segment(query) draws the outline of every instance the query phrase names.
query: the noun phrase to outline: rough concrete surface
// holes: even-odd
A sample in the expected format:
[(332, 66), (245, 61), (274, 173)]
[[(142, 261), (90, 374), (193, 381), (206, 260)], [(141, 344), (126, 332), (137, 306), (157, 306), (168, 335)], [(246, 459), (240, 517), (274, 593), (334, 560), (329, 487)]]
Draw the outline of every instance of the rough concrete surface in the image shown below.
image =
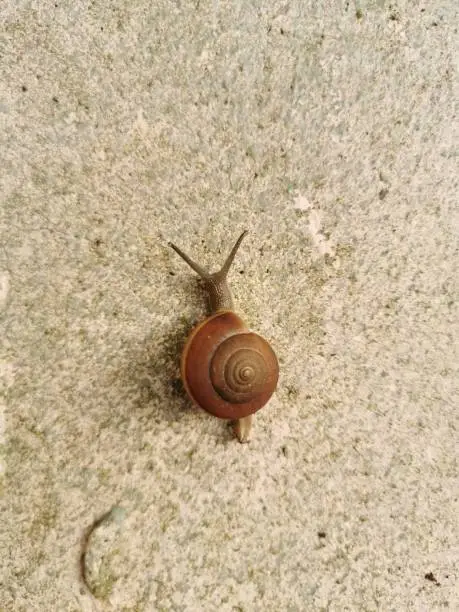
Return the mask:
[[(415, 611), (458, 610), (459, 556), (457, 442), (459, 392), (457, 88), (458, 0), (286, 1), (48, 1), (4, 0), (0, 7), (0, 122), (2, 351), (0, 585), (0, 610), (17, 612), (90, 611)], [(256, 418), (252, 443), (240, 446), (227, 424), (191, 406), (179, 381), (179, 357), (186, 335), (205, 312), (204, 298), (195, 275), (166, 244), (171, 239), (205, 265), (217, 268), (241, 230), (249, 228), (230, 278), (237, 307), (251, 327), (271, 340), (282, 366), (278, 392)]]

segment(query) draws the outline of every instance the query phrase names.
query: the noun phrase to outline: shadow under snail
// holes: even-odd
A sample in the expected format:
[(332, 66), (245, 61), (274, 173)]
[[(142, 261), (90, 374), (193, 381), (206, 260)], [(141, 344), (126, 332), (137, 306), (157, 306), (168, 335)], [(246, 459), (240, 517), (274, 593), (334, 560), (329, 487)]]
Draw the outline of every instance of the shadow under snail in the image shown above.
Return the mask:
[(244, 231), (237, 240), (221, 269), (211, 274), (172, 243), (168, 243), (189, 265), (202, 278), (207, 293), (210, 313), (208, 317), (194, 328), (185, 345), (181, 359), (181, 376), (187, 393), (192, 401), (209, 413), (221, 418), (235, 421), (234, 432), (241, 443), (249, 441), (252, 423), (252, 415), (266, 404), (276, 389), (279, 373), (278, 361), (273, 350), (267, 341), (259, 335), (249, 331), (242, 319), (233, 310), (233, 301), (227, 281), (228, 273), (238, 249), (247, 231)]

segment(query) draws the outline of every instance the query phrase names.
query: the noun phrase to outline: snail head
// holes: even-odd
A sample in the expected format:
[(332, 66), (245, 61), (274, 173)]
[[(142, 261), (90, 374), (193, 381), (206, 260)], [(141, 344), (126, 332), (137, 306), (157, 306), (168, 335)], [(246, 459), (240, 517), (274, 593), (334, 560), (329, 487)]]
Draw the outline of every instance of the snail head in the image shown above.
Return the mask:
[(222, 310), (233, 310), (233, 302), (227, 281), (227, 276), (239, 247), (243, 239), (248, 232), (245, 230), (239, 237), (230, 252), (222, 267), (217, 272), (211, 273), (194, 261), (176, 245), (170, 242), (169, 244), (186, 263), (203, 279), (209, 300), (210, 311), (213, 313)]

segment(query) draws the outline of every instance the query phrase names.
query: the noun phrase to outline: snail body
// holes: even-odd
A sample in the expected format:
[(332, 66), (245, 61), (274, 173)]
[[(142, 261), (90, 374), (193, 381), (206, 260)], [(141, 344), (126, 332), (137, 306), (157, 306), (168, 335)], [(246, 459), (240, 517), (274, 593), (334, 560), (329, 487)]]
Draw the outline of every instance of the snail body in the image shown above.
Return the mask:
[(240, 442), (245, 442), (249, 439), (253, 414), (266, 404), (276, 389), (279, 372), (278, 362), (275, 353), (267, 341), (259, 335), (249, 330), (243, 321), (233, 310), (233, 301), (227, 282), (227, 275), (238, 248), (247, 232), (243, 232), (237, 241), (221, 270), (211, 274), (192, 260), (180, 249), (171, 243), (169, 244), (203, 279), (208, 296), (210, 315), (193, 329), (182, 352), (181, 365), (181, 375), (185, 389), (193, 402), (211, 414), (220, 418), (235, 420), (235, 432)]

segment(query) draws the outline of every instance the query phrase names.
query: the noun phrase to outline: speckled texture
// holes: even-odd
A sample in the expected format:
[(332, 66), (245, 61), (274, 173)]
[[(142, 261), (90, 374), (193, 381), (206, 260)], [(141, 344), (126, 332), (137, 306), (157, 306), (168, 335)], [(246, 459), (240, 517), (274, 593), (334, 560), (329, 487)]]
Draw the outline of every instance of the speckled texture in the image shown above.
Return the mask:
[[(170, 2), (31, 2), (12, 0), (1, 3), (0, 117), (1, 197), (0, 299), (2, 310), (2, 488), (0, 542), (0, 609), (8, 612), (141, 611), (430, 611), (459, 609), (458, 488), (458, 271), (457, 58), (458, 1), (374, 1)], [(178, 381), (179, 353), (188, 332), (206, 308), (196, 279), (166, 244), (172, 239), (204, 265), (217, 269), (239, 232), (249, 228), (230, 279), (237, 307), (251, 327), (272, 341), (282, 366), (278, 393), (256, 417), (253, 442), (241, 447), (225, 424), (190, 406)], [(81, 580), (80, 554), (86, 541), (86, 576), (92, 596)]]

